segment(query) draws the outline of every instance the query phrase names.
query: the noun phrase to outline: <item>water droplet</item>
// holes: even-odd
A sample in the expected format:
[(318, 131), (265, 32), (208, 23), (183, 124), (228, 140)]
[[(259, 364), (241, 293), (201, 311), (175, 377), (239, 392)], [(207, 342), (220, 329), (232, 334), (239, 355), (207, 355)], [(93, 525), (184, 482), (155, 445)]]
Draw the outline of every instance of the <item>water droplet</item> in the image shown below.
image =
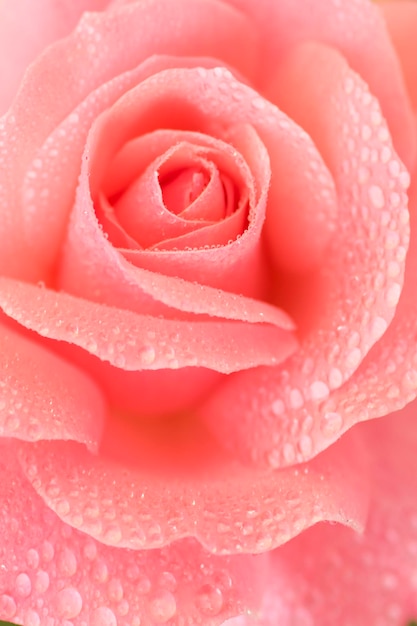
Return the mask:
[(291, 443), (288, 442), (284, 444), (283, 449), (283, 456), (286, 462), (286, 463), (291, 464), (295, 461), (296, 455), (294, 447)]
[(50, 582), (48, 573), (46, 571), (42, 570), (38, 570), (36, 573), (34, 581), (34, 587), (37, 592), (41, 594), (46, 592), (49, 587)]
[(28, 597), (31, 593), (32, 589), (32, 585), (31, 581), (29, 577), (26, 573), (21, 573), (16, 577), (15, 586), (17, 595), (24, 597)]
[(370, 200), (376, 209), (382, 209), (385, 204), (385, 199), (384, 194), (381, 188), (377, 185), (371, 185), (368, 191), (369, 196)]
[(156, 356), (155, 349), (151, 346), (145, 346), (140, 350), (139, 355), (139, 357), (143, 364), (144, 365), (150, 365), (154, 363)]
[(122, 532), (119, 526), (112, 526), (107, 528), (105, 532), (103, 537), (104, 541), (109, 543), (111, 545), (119, 544), (122, 538)]
[(276, 399), (272, 404), (272, 412), (277, 416), (282, 414), (285, 410), (285, 406), (284, 402), (280, 399)]
[(15, 600), (10, 596), (6, 594), (0, 595), (0, 616), (6, 619), (10, 619), (14, 617), (17, 611)]
[(76, 617), (80, 614), (82, 607), (83, 603), (82, 598), (80, 594), (76, 589), (72, 587), (67, 587), (58, 592), (56, 599), (57, 610), (60, 616), (64, 618), (69, 619)]
[(36, 611), (32, 609), (28, 609), (25, 616), (24, 623), (25, 626), (40, 626), (41, 622), (40, 616), (39, 615)]
[(386, 302), (388, 306), (393, 307), (397, 305), (401, 294), (401, 287), (398, 283), (393, 283), (388, 290), (386, 294)]
[(26, 556), (26, 560), (29, 567), (34, 569), (38, 567), (40, 558), (39, 557), (39, 553), (34, 549), (30, 549), (27, 554)]
[(313, 443), (311, 437), (308, 435), (303, 435), (300, 439), (298, 444), (300, 452), (304, 457), (308, 457), (311, 455), (313, 448)]
[(310, 388), (311, 398), (314, 400), (322, 400), (326, 398), (329, 394), (329, 389), (326, 383), (322, 381), (316, 381), (311, 384)]
[(119, 604), (117, 608), (118, 612), (121, 616), (126, 616), (128, 613), (130, 608), (129, 604), (127, 600), (123, 599)]
[(292, 389), (290, 393), (290, 397), (289, 400), (291, 408), (296, 409), (300, 408), (304, 405), (304, 400), (302, 395), (299, 389)]
[(349, 352), (346, 358), (346, 364), (347, 368), (352, 369), (356, 369), (360, 363), (362, 357), (360, 348), (355, 348)]
[(176, 601), (172, 593), (166, 590), (161, 590), (152, 597), (149, 606), (149, 610), (152, 617), (157, 623), (165, 623), (175, 615), (176, 611)]
[(94, 580), (100, 583), (107, 582), (109, 574), (108, 572), (108, 568), (105, 562), (101, 560), (97, 560), (94, 564), (92, 571), (92, 576)]
[(60, 554), (58, 558), (58, 566), (60, 573), (64, 576), (71, 577), (76, 573), (77, 567), (77, 563), (76, 558), (73, 552), (69, 549), (65, 548)]
[(91, 618), (91, 622), (90, 626), (117, 626), (117, 620), (115, 615), (112, 610), (106, 607), (99, 607), (93, 611)]
[(138, 593), (142, 595), (148, 594), (151, 588), (151, 584), (150, 580), (146, 577), (139, 574), (137, 578), (138, 578), (137, 582), (136, 583), (135, 588)]
[(223, 608), (224, 600), (222, 591), (218, 588), (210, 584), (205, 584), (198, 590), (196, 598), (196, 604), (198, 608), (204, 615), (211, 616), (218, 615)]
[(42, 559), (46, 562), (51, 562), (54, 557), (55, 551), (53, 545), (48, 541), (44, 541), (41, 548), (41, 553)]
[(161, 573), (158, 579), (158, 584), (165, 589), (169, 591), (175, 591), (175, 590), (177, 586), (177, 581), (175, 577), (172, 573), (166, 571)]
[(111, 579), (108, 585), (108, 594), (109, 598), (111, 601), (118, 602), (122, 600), (123, 596), (123, 588), (122, 584), (119, 579)]
[(344, 423), (340, 414), (335, 412), (327, 412), (323, 417), (321, 421), (320, 426), (322, 432), (324, 436), (328, 437), (332, 437), (340, 432)]

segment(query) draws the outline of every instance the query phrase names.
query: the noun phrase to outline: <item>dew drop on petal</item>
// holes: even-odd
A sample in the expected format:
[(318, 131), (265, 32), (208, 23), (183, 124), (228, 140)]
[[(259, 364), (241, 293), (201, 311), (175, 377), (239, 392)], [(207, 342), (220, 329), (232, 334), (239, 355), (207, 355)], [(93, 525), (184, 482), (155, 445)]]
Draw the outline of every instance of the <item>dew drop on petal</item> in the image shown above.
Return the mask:
[(162, 590), (152, 595), (154, 596), (150, 599), (149, 610), (150, 614), (156, 623), (165, 623), (175, 615), (176, 611), (176, 601), (172, 593), (166, 590)]
[(21, 573), (16, 577), (15, 586), (17, 595), (23, 597), (28, 597), (31, 593), (32, 589), (32, 585), (31, 581), (29, 577), (26, 573)]
[(83, 602), (80, 594), (75, 588), (71, 587), (67, 587), (58, 592), (57, 596), (56, 601), (57, 610), (60, 616), (64, 618), (69, 619), (73, 618), (79, 615), (81, 611)]
[(93, 611), (91, 618), (90, 626), (117, 626), (117, 620), (115, 615), (112, 610), (106, 607), (99, 607)]
[(332, 437), (340, 432), (343, 426), (343, 422), (342, 418), (340, 414), (335, 412), (327, 412), (323, 417), (321, 421), (320, 426), (322, 432), (324, 436), (328, 437)]
[(219, 588), (209, 584), (205, 584), (197, 591), (196, 604), (201, 613), (208, 616), (218, 615), (222, 609), (224, 604), (223, 593)]
[(0, 615), (6, 619), (10, 619), (13, 618), (17, 611), (17, 609), (15, 601), (12, 597), (7, 594), (0, 595)]

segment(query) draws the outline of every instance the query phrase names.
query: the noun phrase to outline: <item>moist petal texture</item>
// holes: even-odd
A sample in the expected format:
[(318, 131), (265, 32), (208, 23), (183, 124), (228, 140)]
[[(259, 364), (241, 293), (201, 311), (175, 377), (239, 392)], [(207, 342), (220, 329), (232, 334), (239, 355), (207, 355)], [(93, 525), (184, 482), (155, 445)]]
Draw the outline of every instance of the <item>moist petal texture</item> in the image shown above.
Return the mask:
[(0, 350), (1, 354), (0, 377), (0, 435), (4, 437), (28, 441), (51, 440), (70, 440), (85, 444), (91, 450), (96, 451), (101, 435), (107, 408), (101, 391), (87, 375), (76, 367), (55, 355), (47, 349), (37, 344), (31, 339), (23, 336), (5, 324), (0, 323)]
[[(2, 273), (32, 280), (48, 279), (58, 251), (71, 207), (86, 135), (93, 119), (105, 108), (111, 105), (129, 86), (129, 79), (121, 76), (156, 54), (219, 57), (226, 64), (235, 65), (241, 72), (251, 75), (256, 55), (256, 36), (248, 19), (239, 12), (214, 0), (201, 0), (198, 4), (189, 0), (180, 0), (173, 5), (171, 1), (137, 3), (102, 13), (86, 13), (71, 36), (51, 46), (28, 70), (13, 106), (2, 120), (0, 132), (3, 149), (0, 165), (3, 184), (0, 201), (3, 218), (0, 231)], [(110, 90), (107, 98), (89, 103), (82, 119), (72, 113), (94, 90), (115, 78), (119, 91)], [(67, 117), (68, 125), (58, 137), (60, 144), (52, 145), (48, 138)], [(64, 184), (57, 204), (56, 196), (61, 180)], [(48, 90), (40, 88), (48, 76)], [(142, 36), (138, 38), (138, 24), (142, 29)], [(45, 151), (40, 150), (45, 141)]]
[[(377, 352), (382, 344), (393, 351), (398, 342), (381, 339), (390, 324), (413, 324), (413, 316), (396, 311), (403, 284), (410, 230), (407, 190), (410, 178), (395, 153), (377, 102), (360, 79), (337, 52), (320, 44), (310, 43), (297, 47), (281, 67), (277, 81), (282, 87), (279, 95), (287, 112), (312, 135), (334, 177), (339, 201), (338, 226), (327, 250), (326, 261), (318, 271), (297, 282), (293, 276), (277, 277), (277, 299), (293, 316), (299, 329), (300, 349), (279, 368), (260, 369), (236, 374), (210, 398), (202, 413), (210, 428), (223, 443), (247, 461), (284, 465), (305, 460), (334, 441), (340, 434), (367, 414), (362, 400), (369, 395), (369, 387), (357, 385), (355, 396), (362, 399), (354, 410), (339, 414), (337, 400), (350, 405), (352, 398), (345, 390), (355, 381), (355, 373), (373, 346)], [(389, 386), (393, 379), (379, 376), (377, 384)], [(380, 394), (375, 401), (386, 406), (386, 394)], [(414, 340), (407, 344), (408, 353), (413, 353)], [(404, 401), (404, 395), (399, 394), (398, 401)]]
[(212, 556), (194, 540), (184, 540), (162, 550), (136, 551), (106, 546), (65, 524), (46, 506), (20, 471), (16, 461), (16, 451), (11, 441), (1, 445), (0, 514), (0, 529), (2, 540), (0, 547), (0, 612), (1, 618), (29, 626), (33, 624), (48, 624), (52, 618), (56, 626), (84, 626), (132, 626), (140, 622), (141, 626), (156, 626), (162, 623), (168, 623), (176, 626), (198, 624), (215, 626), (232, 615), (257, 610), (265, 580), (265, 556)]
[(368, 480), (367, 455), (359, 440), (349, 436), (306, 465), (274, 472), (248, 470), (230, 460), (202, 426), (192, 418), (185, 421), (153, 422), (151, 429), (147, 423), (134, 422), (115, 414), (106, 427), (99, 455), (95, 457), (76, 444), (45, 442), (20, 445), (19, 458), (25, 474), (47, 505), (67, 523), (108, 545), (139, 550), (161, 547), (184, 537), (195, 537), (213, 553), (265, 552), (283, 543), (322, 519), (341, 522), (360, 531), (366, 518), (368, 499)]
[(3, 287), (0, 297), (0, 306), (7, 315), (29, 329), (46, 338), (71, 343), (125, 371), (169, 368), (176, 369), (189, 366), (203, 367), (226, 373), (262, 364), (273, 364), (288, 357), (297, 347), (297, 342), (292, 332), (266, 324), (249, 324), (223, 320), (203, 321), (164, 319), (96, 303), (63, 293), (5, 278), (0, 278)]
[(46, 47), (55, 41), (69, 34), (85, 11), (100, 11), (107, 7), (109, 0), (82, 0), (75, 2), (68, 0), (57, 2), (53, 0), (42, 0), (35, 5), (31, 0), (3, 0), (0, 5), (0, 74), (2, 78), (0, 89), (0, 115), (6, 111), (18, 89), (19, 84), (27, 67)]
[(413, 169), (416, 155), (416, 139), (413, 117), (409, 99), (399, 67), (398, 59), (377, 6), (367, 0), (356, 0), (340, 3), (333, 0), (318, 1), (314, 0), (286, 0), (278, 2), (274, 0), (261, 0), (255, 3), (251, 0), (226, 0), (229, 4), (239, 9), (252, 20), (258, 28), (263, 46), (262, 67), (263, 86), (267, 84), (279, 64), (293, 46), (306, 41), (313, 40), (335, 47), (345, 56), (352, 69), (359, 73), (380, 102), (383, 114), (387, 119), (397, 152), (408, 168)]
[[(380, 626), (396, 626), (414, 623), (417, 615), (417, 569), (416, 565), (417, 535), (416, 478), (417, 472), (415, 451), (417, 443), (416, 432), (417, 407), (415, 401), (402, 411), (357, 428), (365, 435), (373, 457), (373, 470), (374, 482), (369, 515), (364, 534), (358, 534), (336, 525), (319, 524), (271, 554), (271, 574), (270, 583), (259, 617), (259, 626), (289, 626), (293, 624), (332, 626), (336, 623), (363, 626), (374, 624)], [(228, 626), (249, 625), (251, 620), (239, 619), (227, 621)]]

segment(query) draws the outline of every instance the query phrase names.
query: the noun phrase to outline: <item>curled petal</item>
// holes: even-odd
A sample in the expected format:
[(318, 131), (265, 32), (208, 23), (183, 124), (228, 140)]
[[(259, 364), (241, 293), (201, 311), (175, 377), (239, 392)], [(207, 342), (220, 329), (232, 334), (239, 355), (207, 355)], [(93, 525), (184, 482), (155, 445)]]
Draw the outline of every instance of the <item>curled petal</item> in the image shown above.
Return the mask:
[[(208, 424), (222, 442), (246, 460), (262, 464), (285, 465), (306, 460), (331, 443), (353, 424), (363, 419), (365, 407), (339, 414), (337, 404), (332, 402), (333, 395), (348, 405), (353, 398), (341, 385), (353, 383), (355, 373), (373, 346), (377, 351), (389, 323), (413, 325), (411, 316), (396, 312), (402, 289), (410, 231), (407, 190), (410, 178), (393, 150), (389, 134), (376, 101), (358, 76), (351, 71), (338, 53), (320, 44), (310, 43), (296, 48), (281, 68), (282, 88), (281, 96), (289, 113), (312, 134), (335, 178), (339, 204), (338, 227), (327, 250), (326, 262), (320, 270), (297, 282), (290, 276), (280, 289), (288, 295), (285, 307), (294, 315), (302, 337), (300, 350), (280, 367), (235, 374), (211, 399), (203, 412)], [(370, 393), (365, 385), (357, 388), (357, 396)], [(378, 384), (389, 384), (392, 379), (379, 376)], [(398, 343), (389, 340), (387, 344), (393, 352)], [(411, 353), (415, 342), (409, 342), (406, 349)], [(386, 396), (381, 394), (378, 401), (385, 404)], [(294, 421), (301, 425), (298, 431), (293, 428)]]
[(33, 341), (0, 323), (0, 350), (1, 354), (0, 377), (0, 434), (4, 437), (14, 438), (27, 441), (52, 440), (70, 440), (85, 444), (92, 451), (96, 451), (100, 439), (107, 410), (104, 398), (100, 390), (85, 373)]
[(150, 434), (146, 426), (136, 422), (127, 426), (124, 432), (119, 417), (115, 416), (105, 434), (99, 456), (93, 456), (77, 445), (44, 442), (21, 446), (19, 457), (26, 475), (46, 503), (64, 521), (107, 545), (138, 550), (160, 547), (184, 537), (194, 536), (209, 550), (216, 553), (263, 552), (278, 546), (317, 522), (323, 520), (338, 521), (357, 530), (362, 529), (368, 506), (368, 480), (367, 455), (359, 440), (349, 436), (306, 465), (273, 472), (256, 472), (244, 468), (226, 458), (206, 432), (188, 421), (185, 429), (176, 421), (162, 427), (160, 422)]
[(297, 342), (292, 332), (267, 324), (251, 324), (221, 320), (205, 321), (180, 321), (144, 315), (82, 299), (66, 294), (0, 277), (2, 288), (0, 295), (0, 306), (7, 315), (29, 329), (47, 338), (66, 342), (81, 347), (91, 354), (124, 370), (157, 370), (165, 368), (176, 369), (189, 366), (203, 367), (226, 373), (261, 364), (273, 364), (287, 358), (297, 347)]
[(134, 551), (106, 546), (62, 522), (45, 504), (22, 474), (16, 461), (16, 450), (10, 441), (1, 445), (0, 478), (0, 531), (2, 539), (0, 547), (0, 615), (2, 619), (24, 624), (47, 623), (53, 618), (55, 626), (82, 626), (87, 623), (92, 626), (130, 626), (140, 618), (142, 624), (148, 626), (168, 622), (174, 626), (186, 623), (195, 624), (202, 621), (209, 626), (217, 626), (232, 615), (257, 610), (265, 583), (266, 557), (262, 555), (215, 556), (210, 554), (193, 539), (184, 540), (160, 550)]

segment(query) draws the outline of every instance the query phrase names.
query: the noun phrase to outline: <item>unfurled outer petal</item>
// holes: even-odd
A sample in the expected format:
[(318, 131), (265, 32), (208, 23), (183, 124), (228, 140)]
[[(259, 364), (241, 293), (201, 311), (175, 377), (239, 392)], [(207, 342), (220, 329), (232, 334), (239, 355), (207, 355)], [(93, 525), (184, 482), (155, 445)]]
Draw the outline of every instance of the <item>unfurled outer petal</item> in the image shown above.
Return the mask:
[(85, 11), (99, 11), (106, 8), (110, 0), (66, 0), (58, 2), (51, 0), (39, 0), (35, 3), (31, 0), (1, 0), (0, 5), (0, 116), (6, 111), (17, 91), (19, 84), (28, 65), (51, 43), (69, 34)]
[(5, 324), (0, 323), (0, 436), (28, 441), (53, 440), (70, 440), (85, 444), (91, 451), (97, 451), (107, 411), (105, 400), (102, 393), (90, 377), (78, 368), (55, 355), (46, 348), (35, 342), (32, 338), (23, 336)]
[[(339, 217), (336, 231), (327, 250), (326, 263), (315, 273), (298, 282), (291, 275), (282, 286), (278, 281), (277, 298), (294, 317), (301, 336), (301, 348), (280, 367), (237, 373), (217, 392), (212, 395), (203, 411), (206, 421), (222, 442), (246, 460), (280, 466), (306, 460), (330, 444), (353, 424), (366, 418), (367, 411), (378, 414), (368, 401), (370, 388), (364, 378), (362, 383), (355, 377), (367, 356), (372, 360), (372, 387), (391, 387), (392, 376), (381, 376), (381, 370), (385, 371), (385, 359), (377, 360), (382, 346), (391, 353), (396, 364), (405, 357), (393, 354), (406, 351), (409, 364), (413, 358), (415, 341), (410, 337), (406, 343), (391, 340), (391, 329), (406, 325), (414, 329), (413, 301), (408, 297), (407, 310), (397, 307), (402, 290), (410, 232), (407, 189), (411, 178), (393, 150), (390, 135), (377, 102), (361, 79), (347, 65), (338, 52), (320, 44), (310, 43), (297, 46), (280, 69), (276, 93), (291, 116), (312, 135), (334, 177), (339, 199)], [(375, 404), (387, 406), (386, 394), (378, 392)], [(410, 253), (407, 262), (411, 266), (408, 275), (412, 280), (415, 255)], [(344, 411), (343, 406), (355, 402), (355, 409)], [(404, 403), (404, 395), (397, 393), (398, 401)]]
[(99, 455), (95, 457), (76, 444), (53, 442), (20, 445), (19, 458), (27, 477), (47, 505), (67, 523), (108, 545), (138, 550), (161, 547), (185, 537), (195, 537), (212, 552), (226, 554), (264, 552), (282, 544), (318, 521), (331, 520), (361, 530), (367, 513), (369, 478), (366, 451), (355, 436), (346, 437), (306, 465), (277, 471), (256, 471), (240, 466), (228, 458), (205, 429), (192, 417), (184, 423), (171, 417), (170, 423), (130, 421), (123, 416), (115, 414), (106, 426)]
[(174, 626), (202, 623), (208, 626), (215, 626), (231, 615), (257, 610), (265, 583), (265, 556), (212, 556), (193, 539), (181, 541), (161, 550), (134, 551), (106, 546), (66, 525), (46, 506), (20, 471), (16, 461), (16, 451), (10, 442), (0, 445), (0, 536), (0, 619), (25, 624), (49, 624), (52, 619), (55, 626), (82, 626), (86, 624), (90, 626), (155, 626), (168, 622)]
[[(417, 405), (415, 401), (402, 411), (357, 427), (366, 437), (367, 444), (373, 455), (373, 490), (369, 515), (364, 534), (357, 534), (338, 525), (319, 524), (271, 554), (270, 581), (259, 617), (258, 626), (317, 626), (333, 626), (338, 623), (359, 626), (395, 626), (415, 623), (417, 616), (417, 509), (416, 499), (417, 477)], [(227, 626), (250, 626), (252, 621), (241, 618), (227, 622)]]

